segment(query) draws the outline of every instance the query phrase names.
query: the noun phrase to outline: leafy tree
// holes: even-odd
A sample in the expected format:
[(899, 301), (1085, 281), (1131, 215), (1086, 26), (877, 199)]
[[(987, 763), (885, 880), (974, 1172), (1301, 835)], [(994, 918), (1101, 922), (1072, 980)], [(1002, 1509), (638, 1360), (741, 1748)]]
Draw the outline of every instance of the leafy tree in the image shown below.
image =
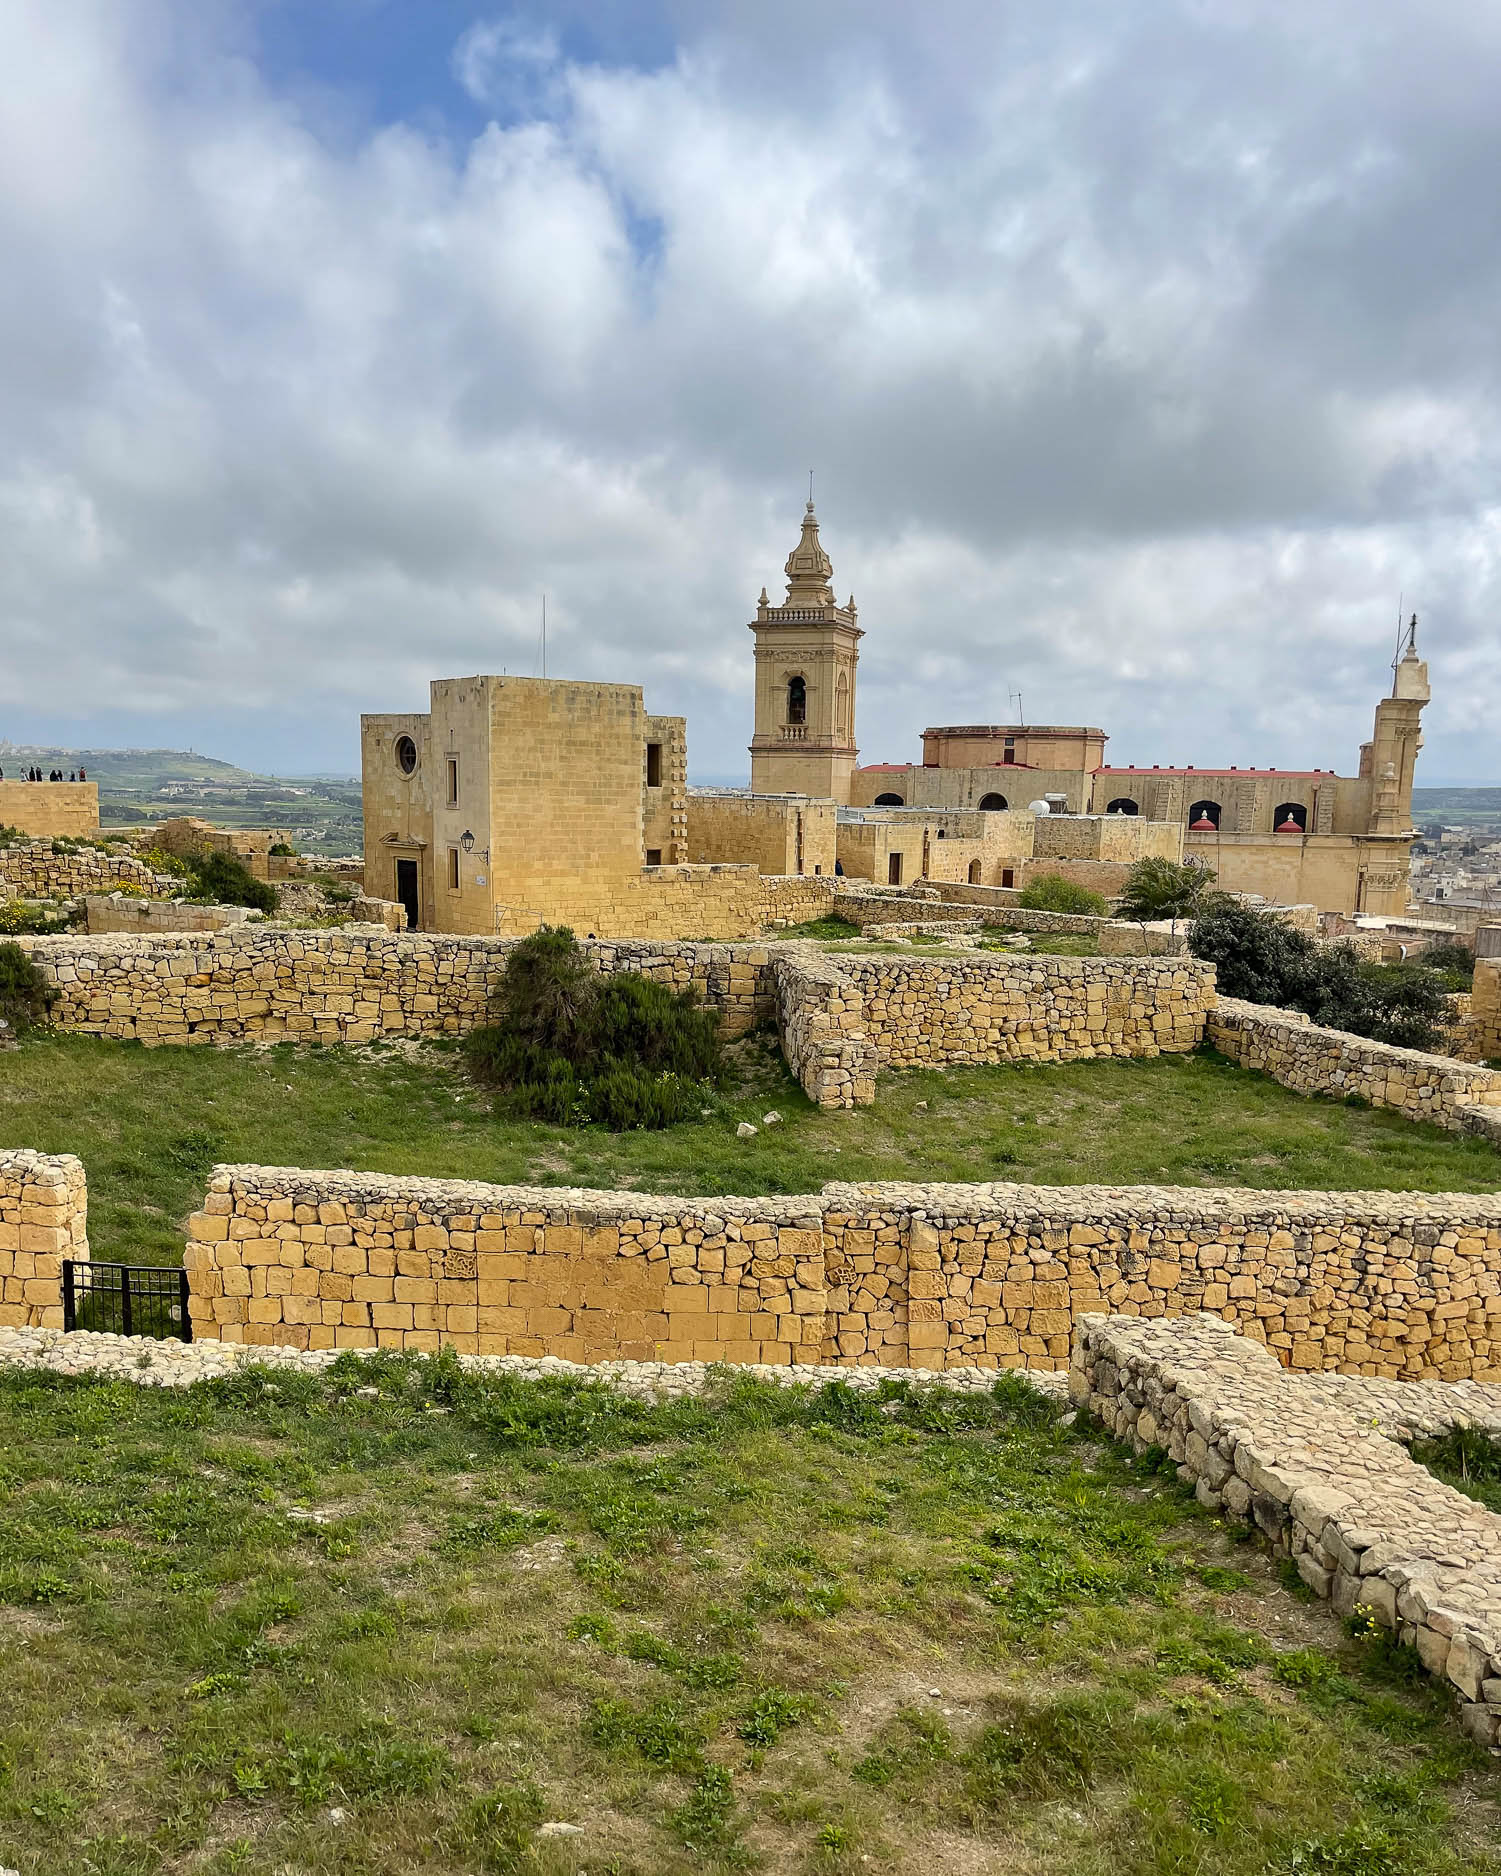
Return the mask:
[(1162, 857), (1148, 857), (1137, 862), (1130, 868), (1115, 914), (1117, 918), (1144, 924), (1165, 920), (1176, 921), (1191, 914), (1197, 907), (1215, 876), (1214, 870), (1195, 858), (1181, 865)]
[(1105, 917), (1108, 912), (1107, 903), (1102, 896), (1060, 875), (1044, 874), (1030, 880), (1020, 893), (1018, 903), (1021, 908), (1050, 912)]
[(717, 1014), (698, 1007), (691, 993), (678, 994), (634, 972), (599, 976), (567, 928), (540, 931), (514, 946), (493, 1001), (496, 1021), (470, 1034), (465, 1048), (473, 1073), (503, 1089), (511, 1110), (563, 1126), (599, 1121), (616, 1130), (663, 1127), (694, 1116), (723, 1073)]

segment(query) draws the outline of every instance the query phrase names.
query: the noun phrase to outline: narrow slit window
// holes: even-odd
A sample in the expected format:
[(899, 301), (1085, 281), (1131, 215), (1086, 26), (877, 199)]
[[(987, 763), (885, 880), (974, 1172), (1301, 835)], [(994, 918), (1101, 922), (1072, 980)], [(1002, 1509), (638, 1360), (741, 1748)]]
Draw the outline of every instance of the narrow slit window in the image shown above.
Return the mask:
[(458, 800), (458, 787), (459, 765), (457, 757), (449, 757), (446, 762), (447, 801), (450, 806), (456, 805)]
[(450, 847), (448, 851), (448, 858), (449, 886), (451, 890), (458, 890), (460, 883), (460, 863), (458, 847)]
[(646, 748), (646, 782), (648, 787), (660, 787), (662, 783), (662, 746), (658, 743), (647, 743)]

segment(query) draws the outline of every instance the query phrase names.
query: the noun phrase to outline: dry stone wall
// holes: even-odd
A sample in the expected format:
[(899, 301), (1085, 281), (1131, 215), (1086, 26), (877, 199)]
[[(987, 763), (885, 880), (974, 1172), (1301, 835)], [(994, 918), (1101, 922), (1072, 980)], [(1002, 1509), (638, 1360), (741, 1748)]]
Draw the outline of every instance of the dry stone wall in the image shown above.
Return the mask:
[(70, 899), (92, 893), (113, 893), (126, 886), (150, 897), (169, 898), (181, 890), (181, 880), (157, 873), (133, 856), (106, 852), (103, 848), (89, 847), (58, 849), (47, 839), (0, 847), (0, 896), (54, 899)]
[[(364, 1041), (391, 1035), (424, 1036), (462, 1034), (486, 1020), (488, 1004), (515, 941), (426, 934), (396, 934), (364, 925), (303, 931), (256, 926), (202, 936), (189, 934), (19, 939), (62, 995), (53, 1015), (58, 1027), (156, 1044), (208, 1043), (261, 1039)], [(584, 945), (601, 970), (638, 970), (678, 989), (694, 988), (702, 1001), (722, 1011), (726, 1032), (733, 1036), (774, 1012), (769, 949), (766, 945), (655, 944), (648, 940), (622, 940)]]
[(1313, 1024), (1302, 1014), (1221, 997), (1208, 1017), (1207, 1038), (1217, 1050), (1242, 1066), (1260, 1071), (1300, 1094), (1357, 1098), (1454, 1131), (1476, 1133), (1501, 1146), (1501, 1073), (1446, 1056), (1398, 1048)]
[(1294, 1369), (1410, 1379), (1501, 1380), (1501, 1196), (1280, 1193), (1096, 1187), (832, 1185), (809, 1197), (688, 1199), (244, 1167), (217, 1168), (186, 1250), (196, 1333), (300, 1347), (433, 1347), (442, 1339), (469, 1353), (773, 1363), (820, 1362), (933, 1369), (1065, 1368), (1077, 1320), (1104, 1310), (1146, 1318), (1213, 1313)]
[(88, 1259), (86, 1178), (81, 1162), (72, 1155), (51, 1156), (24, 1149), (0, 1149), (0, 1327), (62, 1327), (62, 1265), (64, 1258)]
[(1213, 968), (1194, 960), (1114, 960), (972, 953), (938, 958), (841, 954), (838, 963), (863, 998), (864, 1024), (882, 1065), (901, 1068), (950, 1064), (1086, 1059), (1096, 1056), (1154, 1056), (1162, 1052), (1185, 1052), (1199, 1046), (1213, 995)]
[[(1070, 1396), (1139, 1451), (1162, 1446), (1205, 1506), (1256, 1524), (1297, 1567), (1301, 1579), (1343, 1615), (1361, 1612), (1414, 1649), (1423, 1666), (1456, 1694), (1464, 1732), (1487, 1748), (1501, 1739), (1501, 1517), (1434, 1477), (1391, 1437), (1412, 1410), (1379, 1390), (1282, 1373), (1260, 1349), (1211, 1316), (1167, 1324), (1094, 1317), (1081, 1323), (1070, 1375)], [(1476, 1426), (1501, 1434), (1501, 1388), (1428, 1388), (1419, 1390), (1426, 1432)]]

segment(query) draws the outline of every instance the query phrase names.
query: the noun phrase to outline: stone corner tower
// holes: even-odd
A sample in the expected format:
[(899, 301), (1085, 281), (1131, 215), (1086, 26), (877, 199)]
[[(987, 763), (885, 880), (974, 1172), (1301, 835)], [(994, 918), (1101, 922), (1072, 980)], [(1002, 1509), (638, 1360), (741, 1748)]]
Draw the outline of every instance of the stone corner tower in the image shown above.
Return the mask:
[(784, 605), (770, 605), (764, 587), (750, 629), (755, 635), (755, 711), (751, 758), (751, 787), (754, 794), (798, 793), (847, 805), (857, 753), (854, 737), (856, 671), (860, 631), (853, 595), (845, 607), (837, 605), (832, 586), (832, 565), (821, 544), (814, 503), (808, 500), (799, 542), (786, 562), (787, 594)]

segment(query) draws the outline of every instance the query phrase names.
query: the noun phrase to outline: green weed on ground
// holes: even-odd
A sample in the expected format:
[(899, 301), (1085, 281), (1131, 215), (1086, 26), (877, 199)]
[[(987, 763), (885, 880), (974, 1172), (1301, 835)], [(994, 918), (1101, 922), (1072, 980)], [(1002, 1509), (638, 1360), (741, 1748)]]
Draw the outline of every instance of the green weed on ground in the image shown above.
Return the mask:
[(1023, 1876), (1296, 1876), (1498, 1876), (1496, 1768), (1460, 1738), (1443, 1697), (1332, 1620), (1286, 1595), (1261, 1552), (1200, 1510), (1188, 1495), (1006, 1377), (991, 1396), (767, 1386), (726, 1374), (713, 1398), (647, 1406), (586, 1383), (465, 1374), (452, 1357), (345, 1359), (323, 1378), (256, 1370), (181, 1394), (13, 1372), (0, 1379), (0, 1863), (33, 1876), (183, 1871), (246, 1876), (720, 1871), (1008, 1871)]
[[(928, 1180), (1489, 1191), (1501, 1184), (1501, 1162), (1488, 1144), (1378, 1112), (1305, 1099), (1213, 1055), (882, 1074), (874, 1108), (822, 1115), (801, 1095), (766, 1035), (730, 1046), (731, 1081), (700, 1118), (658, 1132), (612, 1135), (597, 1127), (555, 1127), (498, 1115), (454, 1048), (414, 1044), (152, 1049), (88, 1037), (43, 1033), (0, 1056), (0, 1144), (79, 1154), (90, 1178), (90, 1236), (97, 1257), (140, 1262), (178, 1262), (184, 1217), (200, 1203), (207, 1171), (216, 1160), (507, 1182), (634, 1189), (694, 1196), (816, 1192), (828, 1180)], [(754, 1140), (734, 1137), (740, 1119), (759, 1125)], [(772, 1109), (783, 1123), (761, 1125)]]

